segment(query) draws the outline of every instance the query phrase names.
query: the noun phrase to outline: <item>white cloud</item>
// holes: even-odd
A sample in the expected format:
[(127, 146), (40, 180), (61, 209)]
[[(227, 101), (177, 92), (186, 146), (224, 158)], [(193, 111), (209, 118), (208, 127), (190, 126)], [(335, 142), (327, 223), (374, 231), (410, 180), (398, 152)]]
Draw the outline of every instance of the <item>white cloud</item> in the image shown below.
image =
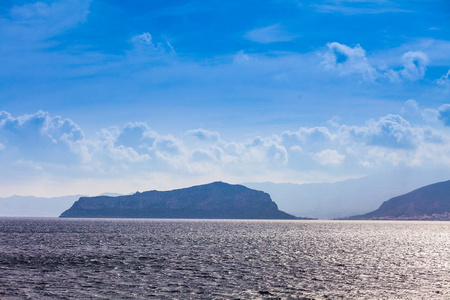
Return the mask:
[[(0, 112), (0, 161), (6, 173), (12, 174), (12, 169), (20, 177), (21, 172), (33, 171), (26, 176), (42, 176), (43, 172), (57, 176), (62, 173), (70, 178), (81, 178), (98, 177), (114, 179), (132, 177), (144, 178), (153, 174), (164, 174), (170, 178), (194, 177), (222, 179), (230, 178), (242, 182), (255, 178), (269, 180), (276, 174), (278, 180), (293, 181), (288, 178), (310, 178), (312, 174), (327, 173), (326, 178), (361, 175), (373, 169), (380, 169), (395, 166), (426, 166), (450, 164), (450, 159), (441, 159), (450, 156), (450, 138), (440, 125), (437, 129), (429, 126), (415, 126), (400, 115), (389, 114), (376, 120), (370, 120), (362, 126), (332, 123), (327, 127), (302, 127), (295, 131), (285, 131), (278, 135), (256, 136), (246, 141), (224, 140), (218, 132), (201, 129), (189, 130), (178, 137), (168, 134), (162, 134), (150, 129), (146, 123), (136, 122), (100, 130), (96, 139), (86, 140), (81, 129), (71, 120), (51, 116), (45, 112), (15, 117), (6, 112)], [(449, 125), (450, 105), (446, 104), (437, 109), (440, 120)], [(413, 111), (424, 112), (413, 99), (406, 102)], [(84, 156), (90, 159), (79, 159)]]
[(415, 129), (410, 126), (410, 123), (398, 115), (387, 114), (389, 115), (382, 117), (377, 121), (373, 120), (368, 121), (366, 126), (349, 126), (343, 125), (340, 129), (340, 137), (352, 142), (362, 143), (379, 147), (394, 148), (415, 148), (418, 141), (418, 134)]
[(430, 38), (422, 38), (418, 39), (415, 39), (411, 42), (392, 49), (388, 50), (388, 54), (393, 57), (403, 54), (410, 51), (421, 52), (426, 54), (429, 59), (429, 66), (448, 66), (450, 62), (450, 58), (448, 54), (446, 54), (450, 52), (450, 40), (441, 40)]
[(327, 1), (326, 3), (322, 4), (313, 5), (317, 11), (324, 13), (340, 13), (349, 15), (368, 14), (396, 13), (402, 12), (402, 13), (410, 11), (398, 7), (398, 4), (390, 1), (382, 0), (364, 0), (360, 1), (350, 0), (335, 0), (333, 1)]
[(400, 83), (403, 81), (416, 81), (424, 78), (427, 66), (430, 60), (425, 52), (419, 51), (408, 51), (401, 56), (401, 62), (398, 58), (388, 57), (384, 58), (390, 60), (391, 67), (388, 66), (383, 59), (378, 58), (371, 62), (367, 56), (366, 51), (359, 45), (352, 47), (342, 44), (334, 42), (327, 44), (327, 51), (320, 54), (323, 59), (321, 64), (326, 70), (334, 72), (341, 76), (348, 76), (357, 75), (366, 81), (385, 81), (386, 79), (392, 83)]
[(52, 117), (46, 112), (40, 111), (32, 115), (25, 115), (15, 118), (9, 114), (4, 112), (1, 113), (0, 130), (0, 138), (8, 149), (15, 151), (33, 160), (64, 163), (69, 162), (76, 163), (77, 157), (83, 161), (89, 161), (90, 158), (87, 145), (82, 130), (71, 119), (62, 119), (60, 116)]
[(359, 45), (357, 45), (353, 48), (336, 42), (327, 44), (328, 50), (327, 52), (323, 54), (323, 61), (322, 63), (327, 70), (336, 72), (340, 75), (358, 74), (363, 76), (364, 79), (371, 81), (375, 79), (377, 75), (376, 70), (372, 67), (367, 58), (365, 50)]
[(147, 32), (146, 32), (139, 35), (134, 36), (132, 39), (133, 42), (139, 42), (144, 44), (148, 46), (154, 47), (154, 45), (152, 41), (152, 36)]
[(401, 69), (392, 69), (384, 70), (383, 76), (387, 78), (391, 82), (395, 83), (399, 83), (402, 81), (417, 81), (423, 79), (425, 75), (426, 68), (430, 61), (428, 57), (424, 52), (420, 51), (408, 51), (402, 55), (402, 60), (401, 58), (402, 65)]
[(114, 142), (115, 146), (123, 145), (125, 147), (135, 148), (139, 152), (144, 148), (153, 146), (156, 140), (159, 136), (158, 134), (150, 129), (146, 123), (140, 122), (133, 123), (128, 123), (121, 129), (116, 138)]
[(291, 34), (284, 30), (280, 24), (275, 24), (270, 26), (255, 29), (250, 31), (245, 34), (245, 38), (246, 38), (252, 41), (265, 44), (277, 42), (284, 42), (291, 41), (299, 36)]
[(9, 112), (4, 111), (0, 111), (0, 127), (4, 125), (7, 120), (11, 118), (11, 114), (7, 113)]
[(138, 35), (136, 35), (131, 38), (131, 42), (135, 45), (135, 50), (142, 51), (146, 51), (152, 53), (161, 53), (159, 54), (168, 53), (174, 53), (174, 50), (170, 42), (166, 41), (164, 43), (160, 42), (155, 43), (151, 34), (147, 32)]
[(101, 161), (105, 153), (109, 158), (108, 163), (114, 163), (114, 161), (121, 161), (124, 163), (150, 162), (153, 167), (162, 168), (168, 165), (179, 166), (180, 162), (176, 158), (182, 154), (182, 149), (181, 142), (170, 135), (162, 135), (150, 129), (146, 123), (142, 122), (128, 123), (122, 127), (113, 127), (101, 130), (100, 135), (99, 147), (95, 150), (95, 154)]
[(280, 164), (286, 164), (288, 160), (288, 155), (286, 150), (284, 146), (280, 145), (274, 138), (268, 137), (264, 138), (258, 136), (245, 143), (241, 153), (241, 160), (245, 163), (258, 163), (265, 164), (265, 163), (277, 165)]
[(386, 116), (381, 118), (376, 122), (369, 122), (368, 143), (370, 144), (382, 146), (390, 148), (406, 148), (415, 147), (417, 140), (417, 136), (415, 132), (411, 127), (409, 122), (402, 118), (401, 116), (390, 114)]
[(303, 150), (308, 151), (315, 151), (322, 148), (323, 150), (324, 145), (329, 145), (334, 141), (335, 137), (328, 128), (324, 127), (315, 127), (309, 128), (305, 127), (301, 127), (298, 131), (286, 131), (282, 133), (280, 137), (283, 144), (290, 148), (290, 147), (295, 146), (300, 146)]
[(428, 56), (424, 53), (420, 51), (410, 51), (405, 53), (402, 58), (404, 66), (400, 73), (403, 79), (414, 81), (419, 80), (423, 78), (425, 74), (426, 67), (429, 61)]

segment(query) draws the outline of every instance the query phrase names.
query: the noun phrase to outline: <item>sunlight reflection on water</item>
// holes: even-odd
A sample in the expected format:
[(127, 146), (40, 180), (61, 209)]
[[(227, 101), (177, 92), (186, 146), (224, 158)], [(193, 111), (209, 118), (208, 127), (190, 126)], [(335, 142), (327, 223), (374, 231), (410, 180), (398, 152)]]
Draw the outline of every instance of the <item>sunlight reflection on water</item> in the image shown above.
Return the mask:
[(326, 221), (154, 220), (21, 219), (4, 217), (0, 222), (0, 298), (150, 298), (264, 298), (406, 298), (448, 299), (450, 295), (450, 222)]

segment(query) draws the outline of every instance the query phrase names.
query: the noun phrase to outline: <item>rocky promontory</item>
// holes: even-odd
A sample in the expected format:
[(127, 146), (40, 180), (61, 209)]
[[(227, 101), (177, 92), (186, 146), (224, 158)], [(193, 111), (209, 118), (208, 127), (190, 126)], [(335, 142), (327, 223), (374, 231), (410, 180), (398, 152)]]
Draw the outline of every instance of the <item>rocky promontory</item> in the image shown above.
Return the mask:
[(137, 192), (131, 195), (112, 197), (107, 196), (87, 197), (82, 197), (73, 204), (71, 208), (62, 213), (60, 217), (75, 218), (168, 218), (223, 219), (297, 219), (296, 217), (279, 210), (268, 194), (261, 191), (253, 190), (241, 185), (232, 185), (221, 182), (212, 182), (214, 183), (169, 191), (157, 191)]
[(449, 181), (441, 182), (429, 185), (415, 190), (406, 194), (392, 198), (386, 201), (375, 211), (362, 215), (355, 216), (342, 219), (361, 220), (450, 220), (450, 179)]

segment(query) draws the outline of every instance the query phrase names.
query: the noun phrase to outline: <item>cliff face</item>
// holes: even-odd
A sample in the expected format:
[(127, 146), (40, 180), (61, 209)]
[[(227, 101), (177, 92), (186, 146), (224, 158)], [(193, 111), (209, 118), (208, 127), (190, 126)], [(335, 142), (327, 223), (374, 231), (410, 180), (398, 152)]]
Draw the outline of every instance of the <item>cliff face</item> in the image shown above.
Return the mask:
[(450, 181), (446, 181), (423, 187), (406, 194), (392, 198), (382, 204), (377, 210), (363, 215), (350, 217), (349, 219), (359, 220), (378, 219), (392, 219), (441, 220), (450, 220)]
[(151, 191), (116, 197), (101, 196), (95, 197), (82, 197), (69, 209), (62, 213), (60, 217), (83, 218), (197, 218), (226, 219), (295, 219), (295, 217), (279, 210), (268, 194), (261, 191), (252, 190), (241, 185), (232, 185), (221, 182), (214, 183), (169, 191)]

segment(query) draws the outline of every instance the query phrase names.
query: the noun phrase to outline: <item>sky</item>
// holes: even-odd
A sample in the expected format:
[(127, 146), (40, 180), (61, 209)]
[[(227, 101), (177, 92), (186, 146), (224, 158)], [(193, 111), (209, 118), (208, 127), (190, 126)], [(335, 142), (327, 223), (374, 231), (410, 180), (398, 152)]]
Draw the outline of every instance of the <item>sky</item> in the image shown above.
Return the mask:
[(378, 174), (438, 174), (442, 180), (450, 179), (450, 5), (447, 0), (407, 1), (372, 0), (174, 1), (148, 1), (86, 0), (42, 1), (2, 0), (0, 6), (0, 197), (15, 195), (58, 196), (73, 194), (127, 193), (153, 189), (171, 189), (220, 180), (231, 183), (254, 182), (302, 183), (333, 182)]

